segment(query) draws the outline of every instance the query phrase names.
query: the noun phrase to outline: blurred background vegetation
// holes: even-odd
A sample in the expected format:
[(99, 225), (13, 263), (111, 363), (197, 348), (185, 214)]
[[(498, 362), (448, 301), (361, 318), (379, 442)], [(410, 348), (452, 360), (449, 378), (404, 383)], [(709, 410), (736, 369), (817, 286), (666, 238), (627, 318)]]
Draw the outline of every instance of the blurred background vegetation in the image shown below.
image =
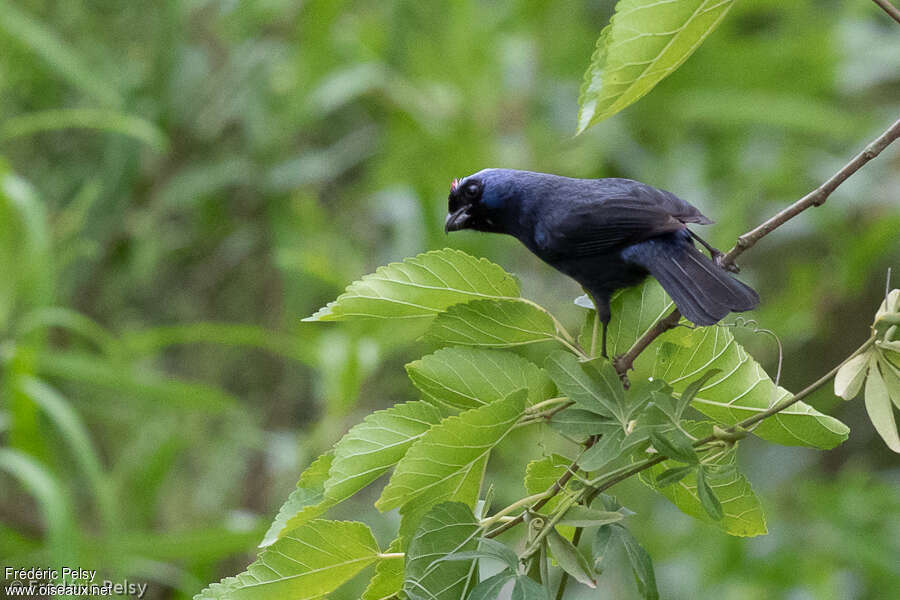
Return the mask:
[[(871, 1), (749, 0), (739, 3), (691, 60), (636, 105), (574, 139), (578, 89), (597, 36), (612, 12), (612, 0), (516, 1), (161, 0), (157, 2), (0, 0), (0, 549), (0, 564), (71, 564), (150, 583), (150, 598), (187, 598), (207, 583), (241, 570), (304, 466), (369, 411), (416, 398), (401, 365), (428, 350), (420, 343), (342, 326), (299, 323), (352, 280), (384, 263), (448, 244), (491, 259), (521, 276), (526, 293), (574, 325), (580, 316), (575, 285), (539, 263), (513, 240), (464, 232), (445, 239), (442, 226), (449, 181), (488, 166), (523, 168), (581, 177), (629, 176), (673, 191), (719, 222), (705, 233), (718, 247), (822, 182), (900, 114), (900, 38), (897, 27)], [(872, 430), (859, 403), (845, 404), (822, 392), (811, 403), (851, 425), (851, 440), (827, 454), (748, 441), (741, 456), (769, 514), (770, 535), (750, 540), (733, 539), (690, 519), (630, 481), (619, 495), (637, 512), (636, 533), (654, 557), (664, 598), (880, 598), (897, 583), (900, 560), (900, 468)], [(742, 258), (743, 273), (765, 300), (753, 317), (780, 336), (785, 348), (783, 385), (795, 390), (827, 370), (865, 339), (890, 266), (900, 267), (900, 153), (893, 147), (840, 188), (826, 206), (797, 218)], [(370, 521), (386, 543), (397, 520), (374, 513), (370, 491), (336, 513)], [(636, 596), (631, 576), (612, 561), (602, 584), (619, 599)], [(745, 332), (742, 338), (766, 366), (774, 368), (778, 354), (770, 338)], [(519, 466), (494, 473), (503, 500), (521, 492)], [(357, 598), (365, 577), (354, 580), (333, 598)], [(539, 455), (541, 439), (521, 439)]]

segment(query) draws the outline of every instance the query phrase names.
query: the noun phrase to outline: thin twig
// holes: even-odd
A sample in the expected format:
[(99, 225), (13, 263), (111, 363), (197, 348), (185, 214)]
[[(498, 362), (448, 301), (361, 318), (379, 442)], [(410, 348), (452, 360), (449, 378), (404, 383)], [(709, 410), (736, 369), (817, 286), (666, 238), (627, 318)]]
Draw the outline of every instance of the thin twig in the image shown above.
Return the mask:
[(673, 309), (673, 311), (661, 319), (650, 329), (636, 341), (626, 353), (614, 359), (613, 365), (620, 377), (624, 377), (628, 370), (632, 368), (635, 360), (646, 348), (651, 343), (661, 334), (677, 326), (680, 319), (681, 315), (678, 309)]
[(900, 9), (898, 9), (894, 6), (887, 0), (872, 0), (899, 24), (900, 22)]
[(823, 205), (828, 197), (847, 179), (867, 163), (878, 155), (887, 147), (900, 136), (900, 120), (896, 120), (891, 126), (841, 169), (819, 187), (752, 230), (740, 236), (735, 245), (724, 257), (723, 264), (727, 265), (733, 264), (736, 258), (774, 230), (810, 207)]
[[(736, 244), (723, 258), (723, 265), (734, 264), (735, 259), (775, 229), (810, 207), (824, 204), (828, 197), (847, 179), (867, 163), (878, 155), (900, 136), (900, 120), (897, 120), (883, 133), (869, 144), (866, 148), (823, 184), (805, 196), (755, 228), (739, 237)], [(615, 359), (613, 363), (620, 377), (624, 377), (628, 370), (633, 367), (634, 360), (660, 335), (677, 325), (680, 314), (675, 310), (662, 319), (635, 342), (633, 346), (623, 355)]]

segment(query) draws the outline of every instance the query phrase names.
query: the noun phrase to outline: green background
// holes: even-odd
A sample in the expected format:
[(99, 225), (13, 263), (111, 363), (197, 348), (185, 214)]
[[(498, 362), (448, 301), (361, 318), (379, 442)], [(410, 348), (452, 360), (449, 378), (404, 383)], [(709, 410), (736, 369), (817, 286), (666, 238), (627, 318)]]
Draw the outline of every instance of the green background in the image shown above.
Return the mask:
[[(580, 80), (614, 2), (218, 1), (0, 0), (0, 525), (0, 563), (30, 566), (61, 564), (101, 569), (108, 576), (150, 582), (150, 598), (188, 598), (209, 582), (240, 571), (303, 468), (369, 411), (417, 398), (401, 367), (430, 348), (388, 332), (337, 324), (299, 323), (352, 281), (382, 264), (446, 245), (489, 258), (520, 277), (525, 293), (576, 327), (576, 285), (542, 264), (511, 238), (464, 232), (445, 237), (442, 227), (449, 181), (489, 166), (531, 169), (579, 177), (626, 176), (672, 190), (716, 221), (704, 234), (718, 248), (823, 182), (900, 114), (900, 36), (896, 25), (871, 2), (748, 0), (739, 3), (689, 61), (634, 106), (574, 138)], [(896, 583), (900, 552), (900, 468), (868, 423), (860, 400), (847, 404), (822, 391), (810, 403), (851, 425), (850, 441), (827, 453), (748, 441), (739, 457), (767, 510), (770, 534), (753, 540), (733, 539), (682, 514), (634, 480), (617, 488), (620, 499), (634, 511), (634, 532), (654, 558), (663, 598), (878, 599)], [(865, 340), (890, 267), (900, 268), (900, 153), (892, 147), (838, 190), (825, 206), (797, 218), (742, 257), (743, 279), (758, 289), (764, 301), (751, 317), (778, 334), (784, 346), (783, 385), (795, 390), (814, 380)], [(539, 457), (542, 439), (528, 436), (507, 443), (491, 465), (500, 505), (522, 493), (522, 446)], [(336, 518), (365, 519), (385, 545), (397, 521), (372, 510), (377, 488), (335, 511)], [(614, 557), (600, 582), (616, 598), (637, 597), (623, 557)], [(777, 364), (776, 344), (767, 335), (736, 333), (771, 373)], [(356, 598), (369, 570), (331, 598)]]

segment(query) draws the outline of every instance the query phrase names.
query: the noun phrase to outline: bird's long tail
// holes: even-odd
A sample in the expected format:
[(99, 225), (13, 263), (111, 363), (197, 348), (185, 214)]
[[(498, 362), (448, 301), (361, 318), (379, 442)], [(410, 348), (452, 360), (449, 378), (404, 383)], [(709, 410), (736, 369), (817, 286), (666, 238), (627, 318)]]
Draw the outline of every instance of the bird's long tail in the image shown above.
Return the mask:
[(699, 251), (683, 231), (645, 241), (629, 248), (626, 258), (646, 268), (660, 283), (673, 300), (680, 311), (687, 319), (698, 325), (710, 325), (719, 321), (729, 313), (751, 310), (759, 304), (759, 296), (753, 289), (734, 278)]

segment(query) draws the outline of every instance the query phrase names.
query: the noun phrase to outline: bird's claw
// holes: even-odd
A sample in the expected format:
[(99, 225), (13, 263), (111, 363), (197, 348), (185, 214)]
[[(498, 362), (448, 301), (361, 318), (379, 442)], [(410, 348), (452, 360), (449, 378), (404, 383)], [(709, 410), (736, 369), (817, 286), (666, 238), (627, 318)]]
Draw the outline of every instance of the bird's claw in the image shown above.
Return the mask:
[(726, 262), (726, 255), (720, 251), (716, 250), (716, 251), (712, 253), (712, 258), (715, 264), (729, 272), (734, 273), (740, 273), (740, 268), (735, 264), (730, 262)]

